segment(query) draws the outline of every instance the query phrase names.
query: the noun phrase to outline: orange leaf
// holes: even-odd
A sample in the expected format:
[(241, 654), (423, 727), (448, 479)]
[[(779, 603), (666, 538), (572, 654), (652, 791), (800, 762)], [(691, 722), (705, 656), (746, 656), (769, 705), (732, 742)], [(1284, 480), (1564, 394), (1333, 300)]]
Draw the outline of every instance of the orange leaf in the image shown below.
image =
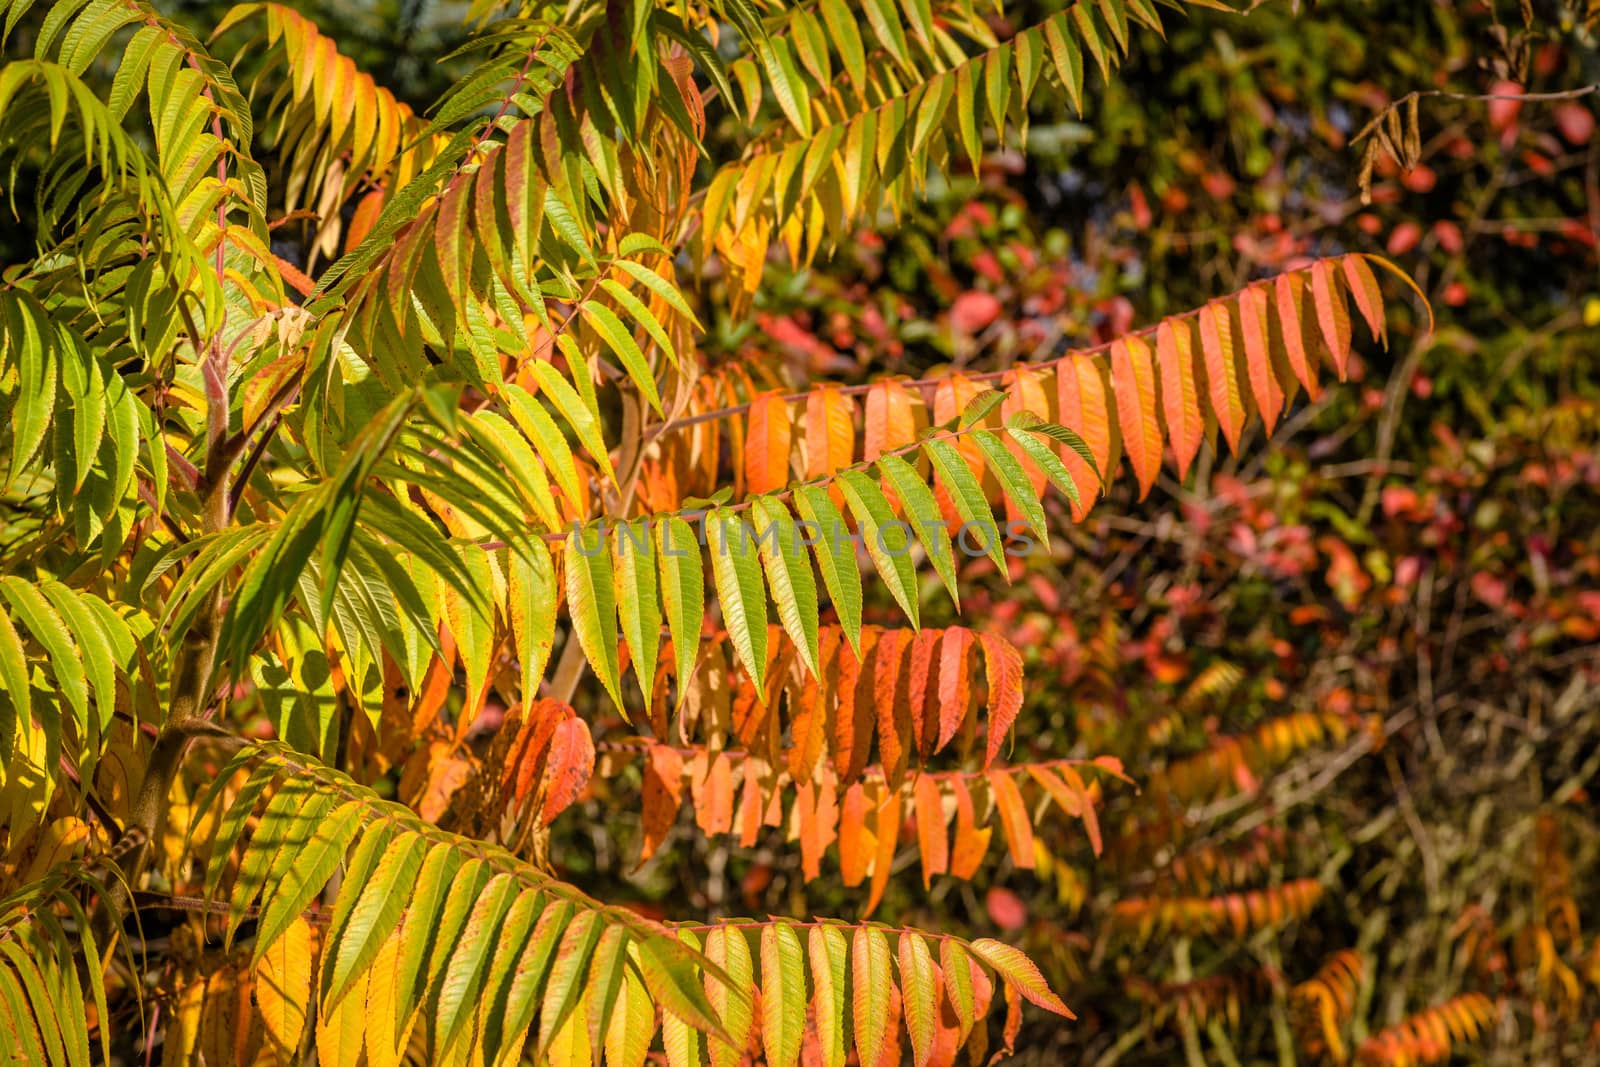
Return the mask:
[(1112, 476), (1116, 457), (1117, 443), (1108, 405), (1106, 384), (1100, 364), (1088, 356), (1075, 354), (1057, 365), (1058, 416), (1060, 424), (1078, 433), (1094, 458), (1098, 474), (1070, 447), (1062, 445), (1062, 459), (1077, 487), (1100, 486), (1100, 492), (1080, 491), (1080, 504), (1073, 506), (1073, 519), (1080, 522)]
[(745, 760), (743, 771), (744, 776), (737, 816), (737, 823), (740, 829), (740, 847), (745, 848), (754, 847), (759, 838), (767, 802), (762, 790), (762, 772), (766, 767), (765, 762), (756, 757)]
[(941, 635), (939, 630), (925, 628), (917, 632), (911, 642), (908, 678), (911, 737), (915, 742), (920, 755), (924, 758), (932, 754), (938, 728), (936, 707), (933, 715), (928, 714), (930, 699), (938, 694), (928, 686), (933, 673), (932, 667), (934, 652)]
[(1268, 433), (1272, 431), (1285, 403), (1284, 391), (1276, 379), (1272, 365), (1270, 350), (1267, 297), (1262, 287), (1251, 285), (1238, 294), (1240, 327), (1243, 339), (1247, 370), (1253, 394)]
[(881, 633), (873, 658), (874, 694), (878, 732), (879, 758), (886, 780), (892, 789), (899, 785), (906, 766), (909, 728), (909, 708), (902, 682), (902, 668), (907, 658), (908, 630), (890, 629)]
[(788, 484), (789, 460), (792, 428), (788, 406), (779, 392), (771, 391), (752, 399), (748, 412), (748, 426), (744, 452), (746, 491), (751, 494), (772, 493)]
[(734, 798), (731, 761), (726, 753), (722, 752), (709, 760), (709, 766), (704, 766), (708, 755), (702, 752), (693, 759), (705, 767), (704, 773), (691, 775), (691, 786), (697, 823), (703, 832), (709, 836), (725, 833), (732, 827)]
[(1101, 854), (1103, 844), (1092, 799), (1081, 777), (1075, 769), (1066, 766), (1059, 775), (1051, 767), (1034, 765), (1028, 767), (1029, 774), (1045, 789), (1055, 804), (1067, 815), (1081, 819), (1084, 823), (1096, 856)]
[(843, 798), (839, 829), (839, 842), (842, 879), (845, 886), (854, 887), (860, 884), (867, 875), (876, 847), (876, 838), (865, 826), (869, 803), (864, 786), (859, 781), (848, 787)]
[(542, 824), (548, 827), (558, 815), (575, 801), (589, 781), (594, 769), (595, 751), (588, 725), (581, 719), (574, 717), (561, 721), (556, 727), (550, 745), (548, 778), (549, 782), (542, 811)]
[(956, 797), (957, 821), (953, 850), (950, 859), (950, 874), (962, 879), (971, 879), (977, 871), (987, 850), (993, 831), (987, 826), (980, 828), (976, 825), (974, 807), (970, 792), (964, 778), (958, 775), (952, 778), (952, 791)]
[(878, 458), (882, 453), (913, 443), (917, 437), (912, 395), (900, 381), (878, 381), (867, 392), (863, 459), (869, 461)]
[(1149, 346), (1137, 336), (1115, 341), (1111, 349), (1111, 367), (1120, 428), (1125, 448), (1140, 485), (1142, 500), (1153, 485), (1160, 466), (1162, 442), (1158, 417), (1155, 378)]
[(851, 464), (854, 457), (855, 428), (854, 423), (855, 410), (853, 401), (836, 387), (827, 386), (811, 391), (807, 398), (805, 412), (805, 447), (808, 478), (819, 478)]
[(1231, 450), (1236, 453), (1245, 418), (1235, 353), (1232, 318), (1226, 303), (1213, 302), (1202, 307), (1199, 313), (1200, 332), (1211, 406)]
[(664, 840), (676, 820), (682, 797), (683, 758), (679, 752), (670, 746), (655, 744), (650, 747), (643, 777), (642, 802), (643, 843), (639, 860), (640, 865), (650, 858)]
[(1160, 374), (1160, 389), (1167, 428), (1178, 467), (1180, 479), (1185, 477), (1203, 439), (1204, 425), (1198, 401), (1192, 328), (1186, 319), (1164, 320), (1157, 329), (1157, 358)]
[(1375, 340), (1379, 341), (1387, 348), (1388, 343), (1382, 296), (1376, 277), (1365, 259), (1359, 255), (1345, 255), (1342, 259), (1345, 276), (1354, 299)]
[(1321, 259), (1311, 267), (1312, 289), (1317, 318), (1326, 345), (1331, 352), (1335, 368), (1341, 381), (1345, 380), (1352, 336), (1348, 307), (1341, 286), (1336, 262)]
[(992, 770), (987, 775), (1001, 821), (1012, 861), (1019, 869), (1032, 869), (1034, 865), (1033, 833), (1027, 810), (1019, 789), (1009, 773), (1004, 770)]
[(1063, 767), (1061, 773), (1062, 778), (1079, 800), (1080, 809), (1079, 816), (1083, 822), (1095, 854), (1099, 856), (1104, 846), (1092, 797), (1080, 774), (1073, 767)]
[(355, 248), (370, 232), (381, 212), (385, 199), (385, 192), (380, 189), (374, 189), (362, 197), (353, 213), (345, 235), (345, 248), (346, 252)]
[(515, 771), (515, 796), (519, 801), (527, 799), (544, 779), (551, 743), (558, 725), (574, 717), (572, 707), (548, 697), (537, 700), (527, 711), (527, 720), (522, 726), (506, 766), (507, 778)]
[(821, 784), (806, 781), (798, 787), (796, 801), (804, 878), (809, 881), (819, 877), (822, 857), (835, 838), (840, 815), (835, 787), (831, 779), (824, 779)]
[(1317, 362), (1306, 347), (1303, 320), (1303, 279), (1299, 273), (1285, 273), (1278, 276), (1275, 282), (1276, 311), (1287, 360), (1296, 377), (1314, 402), (1320, 397)]
[(915, 819), (925, 889), (931, 886), (932, 875), (946, 873), (949, 868), (949, 850), (942, 796), (937, 780), (927, 774), (918, 774), (914, 787)]
[(940, 650), (938, 694), (939, 710), (938, 734), (934, 748), (935, 752), (943, 749), (954, 737), (968, 713), (971, 703), (971, 676), (969, 656), (974, 638), (972, 632), (962, 627), (951, 627), (945, 630)]
[(875, 850), (868, 905), (864, 916), (870, 916), (880, 902), (890, 876), (901, 827), (901, 801), (899, 791), (892, 788), (887, 790), (878, 804), (874, 826)]
[(986, 767), (993, 762), (1022, 706), (1022, 662), (1020, 654), (1010, 643), (994, 634), (983, 633), (978, 636), (983, 649), (987, 682), (987, 709), (988, 713)]
[(853, 650), (846, 644), (841, 644), (836, 689), (838, 702), (833, 725), (832, 745), (834, 771), (842, 782), (849, 782), (857, 778), (865, 767), (875, 718), (871, 702), (857, 699), (862, 662), (874, 652), (877, 636), (876, 627), (865, 627), (861, 634), (861, 653), (862, 659), (858, 660)]

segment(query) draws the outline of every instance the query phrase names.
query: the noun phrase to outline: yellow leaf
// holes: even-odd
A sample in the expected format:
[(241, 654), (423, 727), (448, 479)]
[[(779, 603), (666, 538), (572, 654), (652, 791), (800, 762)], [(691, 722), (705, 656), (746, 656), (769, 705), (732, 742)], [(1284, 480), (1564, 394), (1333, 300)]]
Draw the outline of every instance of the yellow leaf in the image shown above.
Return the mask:
[(254, 978), (255, 999), (267, 1030), (291, 1057), (300, 1046), (308, 1015), (313, 949), (311, 928), (303, 917), (297, 917), (282, 936), (276, 940), (257, 963)]
[(352, 983), (349, 991), (332, 1009), (319, 1015), (316, 1030), (316, 1045), (319, 1062), (327, 1067), (357, 1067), (361, 1057), (363, 1034), (367, 1020), (366, 1010), (370, 971), (360, 974)]

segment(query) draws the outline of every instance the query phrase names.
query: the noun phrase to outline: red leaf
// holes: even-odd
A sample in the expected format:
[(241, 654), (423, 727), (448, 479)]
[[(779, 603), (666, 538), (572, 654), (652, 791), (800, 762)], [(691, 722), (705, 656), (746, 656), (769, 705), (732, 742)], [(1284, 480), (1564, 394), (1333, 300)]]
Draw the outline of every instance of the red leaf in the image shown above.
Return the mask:
[(1016, 893), (1002, 887), (991, 887), (987, 892), (985, 898), (985, 909), (991, 920), (1004, 931), (1011, 932), (1019, 931), (1027, 925), (1029, 912), (1026, 905)]
[(576, 801), (593, 773), (595, 758), (595, 750), (588, 726), (583, 720), (574, 716), (563, 720), (556, 726), (550, 743), (548, 783), (542, 814), (543, 825), (549, 826), (560, 813)]
[(1001, 302), (991, 294), (976, 290), (972, 290), (963, 293), (954, 300), (949, 312), (950, 325), (955, 332), (968, 335), (975, 334), (989, 325), (1000, 315), (1002, 308)]

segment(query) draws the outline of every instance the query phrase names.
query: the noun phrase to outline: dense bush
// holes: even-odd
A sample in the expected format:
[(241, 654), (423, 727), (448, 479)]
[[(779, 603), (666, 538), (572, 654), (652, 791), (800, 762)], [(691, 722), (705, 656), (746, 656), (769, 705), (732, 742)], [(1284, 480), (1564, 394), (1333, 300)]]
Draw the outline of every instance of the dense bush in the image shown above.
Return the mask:
[(10, 422), (0, 547), (0, 740), (6, 751), (0, 1022), (8, 1060), (234, 1062), (948, 1063), (1011, 1051), (1032, 1063), (1580, 1062), (1600, 1049), (1594, 782), (1600, 770), (1600, 389), (1588, 366), (1600, 319), (1594, 27), (1577, 4), (1258, 3), (1248, 16), (1143, 0), (1031, 4), (583, 4), (365, 10), (11, 1), (0, 90), (0, 152), (9, 166), (0, 399)]

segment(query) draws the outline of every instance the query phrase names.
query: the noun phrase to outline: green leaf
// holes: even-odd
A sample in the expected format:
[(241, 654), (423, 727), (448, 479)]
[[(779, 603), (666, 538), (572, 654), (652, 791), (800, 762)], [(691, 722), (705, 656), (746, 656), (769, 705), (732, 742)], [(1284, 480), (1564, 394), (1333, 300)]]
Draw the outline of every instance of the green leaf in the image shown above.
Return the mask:
[(947, 937), (940, 944), (940, 964), (944, 974), (945, 992), (960, 1022), (962, 1041), (974, 1024), (975, 1000), (968, 954), (959, 942)]
[[(341, 806), (317, 826), (303, 848), (296, 848), (292, 863), (281, 883), (271, 890), (258, 924), (253, 959), (258, 962), (265, 952), (289, 927), (326, 885), (361, 825), (365, 809), (361, 801), (351, 800)], [(286, 841), (285, 848), (294, 847)]]
[(762, 1037), (768, 1065), (775, 1067), (794, 1067), (799, 1058), (801, 1042), (805, 1028), (806, 1003), (804, 969), (805, 960), (800, 941), (794, 929), (786, 923), (774, 922), (763, 929), (761, 941), (762, 971)]
[(955, 571), (951, 537), (935, 497), (915, 468), (898, 455), (884, 455), (876, 462), (879, 470), (898, 498), (918, 540), (923, 546), (930, 561), (949, 592), (958, 612), (961, 605)]
[(821, 574), (845, 634), (858, 658), (860, 654), (860, 635), (862, 623), (862, 586), (853, 551), (847, 556), (841, 550), (841, 545), (851, 545), (849, 532), (827, 489), (817, 486), (800, 486), (795, 490), (794, 503), (800, 515), (812, 528), (810, 542)]
[(567, 927), (554, 958), (541, 1002), (538, 1045), (534, 1058), (535, 1062), (541, 1061), (549, 1045), (577, 1004), (583, 991), (583, 977), (602, 930), (598, 913), (585, 910), (578, 913)]
[[(616, 477), (602, 435), (598, 414), (585, 404), (569, 382), (546, 360), (532, 360), (531, 365), (533, 374), (538, 380), (541, 391), (549, 397), (557, 410), (573, 429), (583, 447), (600, 467), (608, 479), (615, 483)], [(580, 368), (580, 373), (587, 373), (586, 368)], [(540, 441), (536, 436), (535, 445)]]
[[(574, 529), (566, 543), (565, 559), (567, 604), (580, 646), (619, 710), (624, 709), (620, 691), (618, 641), (618, 617), (613, 595), (614, 586), (610, 550), (606, 543), (606, 529), (603, 523), (581, 529)], [(591, 530), (595, 535), (591, 545), (585, 537)]]
[(700, 321), (678, 288), (660, 274), (649, 267), (630, 259), (618, 259), (613, 265), (623, 270), (637, 280), (696, 327), (700, 327)]
[(512, 875), (503, 873), (493, 877), (473, 905), (462, 934), (449, 959), (439, 991), (433, 1036), (437, 1048), (445, 1050), (476, 1008), (477, 992), (482, 983), (484, 967), (500, 945), (500, 926), (518, 883)]
[(628, 288), (611, 277), (601, 280), (600, 286), (617, 301), (620, 306), (630, 314), (675, 366), (679, 362), (675, 346), (657, 318), (643, 302)]
[(500, 1020), (504, 1027), (487, 1043), (496, 1063), (515, 1062), (522, 1049), (524, 1038), (540, 1002), (540, 995), (557, 948), (576, 909), (569, 900), (551, 902), (540, 915), (515, 965), (511, 982), (507, 988), (504, 1009), (491, 1015), (491, 1021)]
[(580, 308), (591, 326), (623, 364), (631, 379), (658, 415), (663, 413), (658, 389), (648, 361), (631, 332), (609, 307), (592, 300), (581, 303)]
[(657, 553), (661, 591), (673, 647), (679, 705), (685, 699), (698, 656), (700, 631), (704, 614), (704, 577), (700, 547), (690, 523), (675, 517), (665, 517), (656, 524)]
[(209, 899), (214, 897), (234, 847), (261, 795), (275, 779), (274, 774), (264, 770), (259, 770), (248, 778), (218, 822), (211, 844), (204, 885), (204, 894)]
[(509, 612), (520, 665), (520, 694), (525, 702), (537, 693), (552, 651), (559, 597), (554, 565), (548, 549), (542, 539), (533, 539), (523, 550), (511, 550), (509, 561)]
[[(644, 981), (652, 996), (665, 1012), (705, 1033), (722, 1037), (727, 1036), (707, 999), (700, 980), (700, 974), (708, 974), (720, 980), (726, 980), (728, 975), (698, 951), (692, 932), (680, 930), (677, 942), (665, 937), (656, 937), (640, 943), (639, 962)], [(750, 997), (746, 989), (731, 988), (730, 997), (743, 1000), (746, 1011), (750, 1010)]]
[(318, 795), (308, 780), (291, 776), (271, 797), (247, 846), (231, 891), (224, 945), (231, 949), (233, 936), (257, 896), (269, 882), (269, 876), (279, 854), (286, 852), (291, 859), (331, 804), (331, 798)]
[[(881, 577), (915, 629), (920, 629), (917, 581), (909, 552), (910, 532), (897, 520), (876, 481), (860, 471), (844, 470), (838, 475), (838, 483), (858, 523), (862, 540)], [(899, 527), (903, 535), (892, 542), (886, 535), (885, 527)]]
[(618, 605), (622, 624), (622, 634), (627, 643), (639, 686), (648, 707), (655, 676), (662, 621), (661, 609), (657, 594), (657, 567), (653, 558), (654, 546), (648, 520), (639, 519), (616, 526), (613, 541), (614, 564)]
[(762, 562), (781, 623), (794, 642), (804, 662), (813, 675), (817, 675), (819, 656), (819, 611), (815, 582), (806, 553), (800, 543), (800, 532), (788, 510), (770, 497), (755, 497), (751, 504)]
[(397, 1042), (407, 1033), (411, 1022), (412, 994), (423, 967), (431, 933), (439, 925), (439, 912), (454, 877), (461, 867), (458, 851), (448, 842), (440, 840), (430, 848), (425, 856), (406, 905), (394, 986), (401, 1003), (393, 1021), (393, 1040)]
[(904, 1019), (910, 1036), (917, 1067), (926, 1067), (934, 1040), (939, 992), (933, 959), (925, 941), (920, 935), (910, 932), (900, 932), (898, 939), (898, 960)]
[(1001, 533), (977, 477), (965, 458), (948, 439), (934, 438), (923, 442), (923, 451), (929, 458), (938, 481), (951, 499), (964, 528), (982, 531), (984, 549), (1003, 576), (1008, 574), (1003, 554)]
[(1004, 446), (996, 436), (988, 431), (980, 430), (973, 432), (990, 469), (994, 472), (1008, 498), (1012, 500), (1030, 527), (1047, 547), (1049, 542), (1047, 524), (1041, 503), (1035, 494), (1032, 485), (1020, 463)]
[(1067, 496), (1074, 506), (1080, 505), (1080, 496), (1072, 477), (1053, 448), (1045, 445), (1035, 433), (1014, 427), (1008, 427), (1007, 433), (1018, 445), (1045, 473), (1050, 480)]
[(729, 978), (726, 982), (709, 975), (704, 979), (707, 1000), (728, 1033), (728, 1040), (712, 1037), (708, 1043), (712, 1067), (737, 1067), (743, 1059), (754, 1021), (752, 1004), (749, 998), (739, 996), (738, 991), (755, 988), (754, 973), (748, 942), (742, 930), (735, 926), (718, 925), (707, 933), (705, 952), (708, 959), (719, 966)]
[(713, 572), (724, 624), (740, 660), (759, 691), (764, 687), (767, 653), (767, 629), (766, 600), (757, 553), (750, 528), (735, 511), (719, 508), (709, 514), (705, 521)]
[(838, 51), (848, 76), (859, 92), (867, 87), (867, 75), (864, 49), (855, 18), (845, 0), (822, 0), (820, 8), (833, 44)]
[(505, 1023), (504, 1008), (508, 1000), (511, 985), (518, 975), (517, 967), (521, 960), (524, 949), (531, 943), (535, 922), (545, 904), (545, 895), (536, 889), (524, 888), (518, 892), (501, 925), (499, 938), (501, 949), (492, 956), (489, 972), (481, 994), (481, 1002), (488, 1008), (485, 1030), (479, 1032), (478, 1039), (484, 1054), (484, 1062), (492, 1062), (498, 1049), (495, 1039), (498, 1035), (492, 1028)]
[(969, 401), (960, 414), (956, 428), (964, 431), (982, 421), (1005, 400), (1005, 393), (998, 390), (989, 389), (978, 393)]
[(893, 981), (891, 966), (892, 956), (885, 933), (874, 927), (858, 927), (854, 933), (852, 949), (853, 1008), (852, 1017), (859, 1062), (866, 1064), (879, 1064), (888, 1037), (889, 1025), (890, 994)]
[(24, 731), (31, 729), (32, 703), (25, 652), (19, 636), (8, 615), (0, 611), (0, 689), (7, 698), (14, 721), (9, 728), (0, 725), (0, 736), (5, 738), (0, 757), (10, 758), (10, 747), (15, 741), (18, 728)]
[(0, 590), (24, 625), (49, 655), (55, 684), (72, 708), (80, 729), (86, 728), (88, 721), (88, 687), (80, 655), (65, 624), (35, 586), (15, 575), (0, 576)]
[[(394, 836), (368, 876), (350, 884), (339, 896), (322, 965), (322, 1006), (326, 1012), (338, 1003), (356, 976), (366, 970), (391, 932), (400, 922), (428, 847), (420, 836), (406, 833)], [(357, 876), (361, 865), (358, 853), (372, 842), (383, 842), (384, 835), (370, 831), (364, 836), (348, 875)]]
[(576, 464), (568, 442), (543, 404), (515, 383), (505, 383), (500, 391), (517, 425), (529, 439), (546, 467), (569, 502), (575, 504), (584, 498)]
[(843, 933), (835, 926), (820, 924), (812, 927), (809, 933), (809, 955), (821, 1067), (845, 1067), (844, 1020), (847, 992), (846, 979), (847, 944)]

